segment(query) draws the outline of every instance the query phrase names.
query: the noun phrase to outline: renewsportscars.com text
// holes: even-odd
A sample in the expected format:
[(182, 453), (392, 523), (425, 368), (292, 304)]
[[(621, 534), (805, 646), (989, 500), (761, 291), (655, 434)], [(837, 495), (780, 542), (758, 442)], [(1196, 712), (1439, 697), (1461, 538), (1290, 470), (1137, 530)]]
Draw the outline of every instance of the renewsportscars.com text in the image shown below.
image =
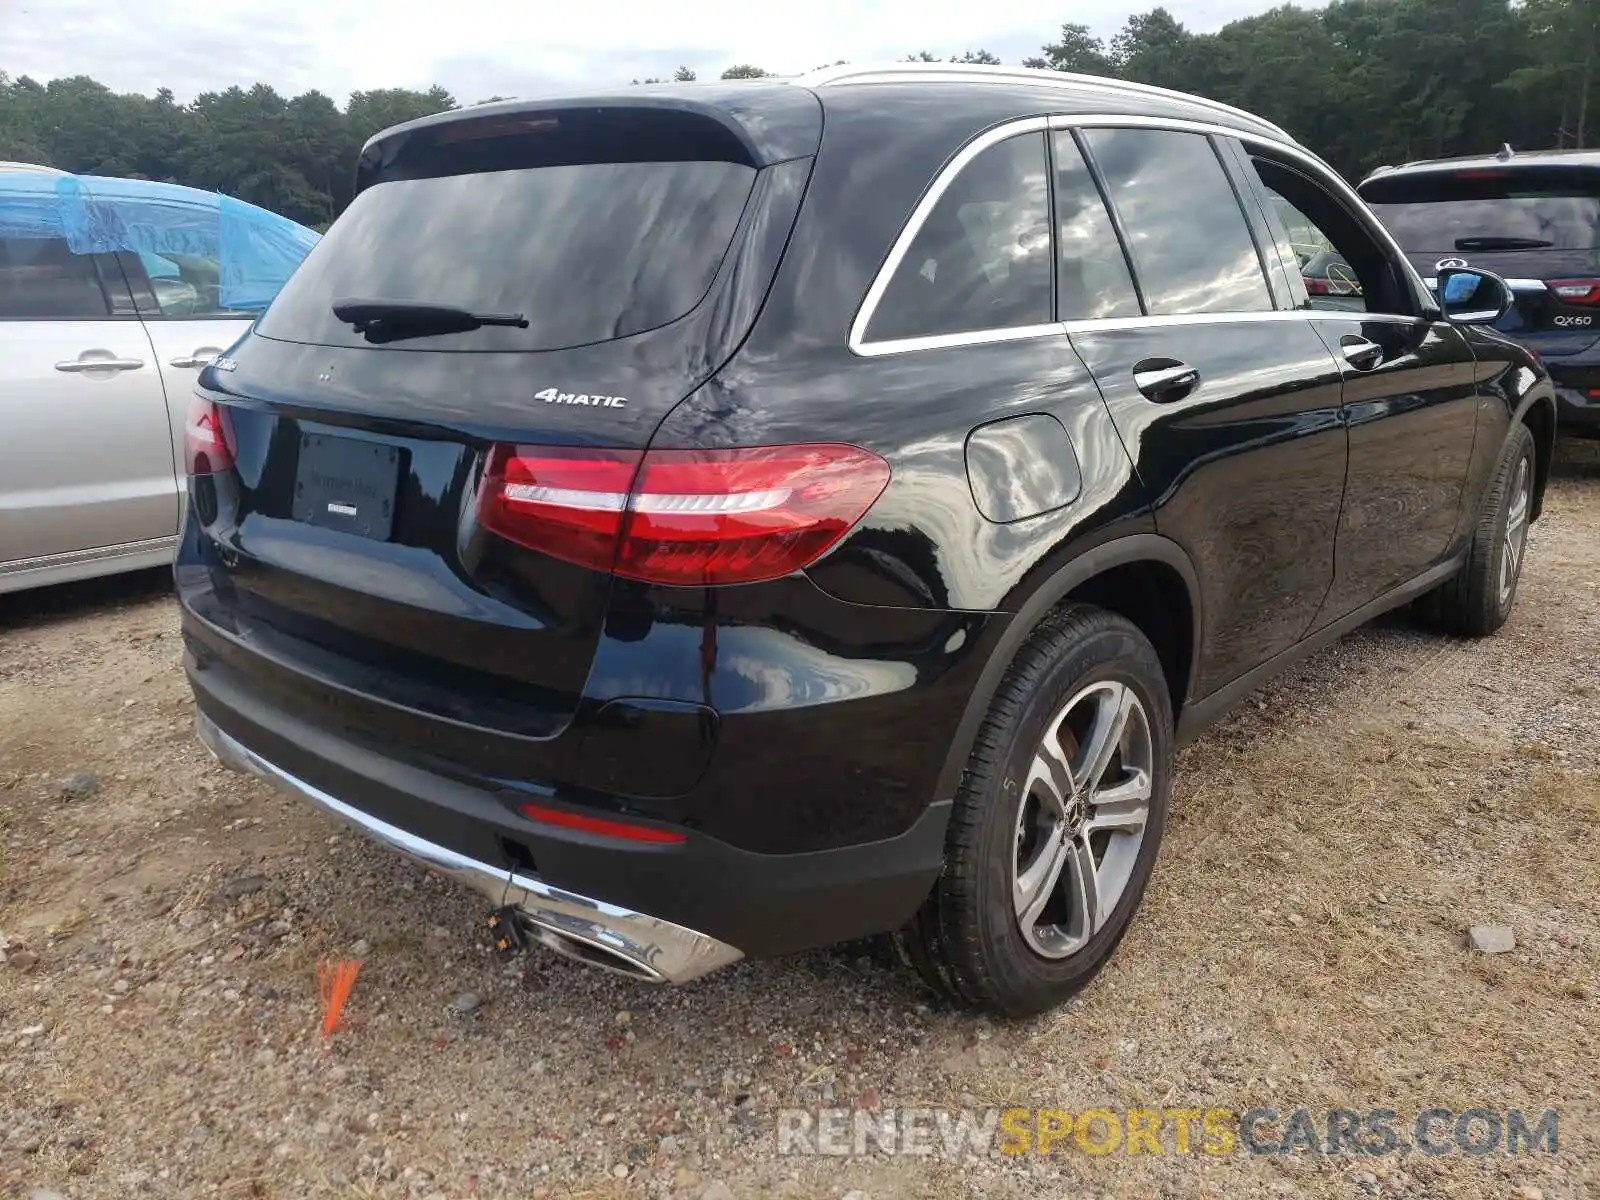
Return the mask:
[(902, 1155), (952, 1158), (1080, 1153), (1090, 1155), (1335, 1155), (1352, 1156), (1558, 1153), (1560, 1116), (1553, 1107), (1531, 1115), (1520, 1109), (1428, 1109), (1408, 1116), (1391, 1109), (1228, 1108), (1163, 1106), (1148, 1108), (1069, 1110), (1051, 1107), (962, 1110), (893, 1107), (874, 1111), (844, 1108), (788, 1109), (778, 1112), (777, 1147), (779, 1154), (837, 1156)]

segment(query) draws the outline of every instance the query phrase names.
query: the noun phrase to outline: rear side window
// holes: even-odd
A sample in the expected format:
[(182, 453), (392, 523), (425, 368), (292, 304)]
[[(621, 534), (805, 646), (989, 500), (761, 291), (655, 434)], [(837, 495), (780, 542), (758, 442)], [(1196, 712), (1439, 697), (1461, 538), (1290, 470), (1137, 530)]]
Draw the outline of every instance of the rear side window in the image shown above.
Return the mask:
[(1485, 170), (1371, 180), (1360, 191), (1405, 251), (1414, 253), (1544, 249), (1588, 251), (1600, 246), (1600, 172), (1572, 170)]
[(1048, 172), (1045, 133), (1018, 134), (978, 153), (945, 189), (914, 236), (873, 312), (864, 339), (870, 343), (943, 335), (984, 332), (1048, 324), (1051, 320), (1052, 265)]
[(208, 317), (249, 318), (255, 314), (248, 308), (230, 308), (224, 300), (221, 265), (215, 257), (144, 251), (135, 256), (148, 281), (157, 312), (149, 315), (186, 319)]
[(523, 315), (527, 328), (495, 327), (413, 339), (395, 347), (461, 350), (548, 350), (616, 339), (664, 325), (687, 314), (703, 299), (731, 242), (754, 184), (755, 168), (727, 161), (658, 161), (552, 165), (379, 182), (362, 191), (285, 286), (257, 327), (263, 336), (316, 344), (364, 345), (363, 337), (331, 312), (336, 299), (374, 299), (454, 306), (476, 312)]
[(1121, 221), (1149, 312), (1154, 315), (1272, 310), (1273, 304), (1257, 249), (1232, 186), (1208, 138), (1203, 135), (1156, 129), (1090, 129), (1083, 134)]
[(1141, 312), (1140, 303), (1122, 247), (1103, 199), (1071, 133), (1053, 134), (1053, 149), (1059, 269), (1058, 298), (1059, 319), (1063, 321), (1139, 316)]
[(92, 255), (72, 253), (65, 238), (0, 238), (0, 320), (61, 319), (95, 319), (109, 316), (108, 303)]

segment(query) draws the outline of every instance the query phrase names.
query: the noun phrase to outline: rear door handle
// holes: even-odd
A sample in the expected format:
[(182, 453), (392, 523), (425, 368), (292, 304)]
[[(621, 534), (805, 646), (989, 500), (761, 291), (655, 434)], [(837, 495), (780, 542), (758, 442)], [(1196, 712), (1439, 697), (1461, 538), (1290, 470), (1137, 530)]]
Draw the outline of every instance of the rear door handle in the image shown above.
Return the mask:
[(1355, 335), (1345, 335), (1340, 342), (1340, 349), (1344, 358), (1358, 370), (1369, 371), (1381, 365), (1384, 355), (1384, 349), (1377, 344)]
[(1172, 359), (1149, 359), (1136, 364), (1133, 370), (1133, 379), (1140, 392), (1152, 401), (1159, 403), (1170, 403), (1181, 399), (1193, 392), (1200, 382), (1200, 375), (1197, 369)]
[(103, 359), (79, 359), (59, 361), (54, 364), (56, 370), (68, 373), (82, 373), (96, 371), (123, 371), (140, 369), (145, 365), (143, 360), (130, 358), (105, 358)]

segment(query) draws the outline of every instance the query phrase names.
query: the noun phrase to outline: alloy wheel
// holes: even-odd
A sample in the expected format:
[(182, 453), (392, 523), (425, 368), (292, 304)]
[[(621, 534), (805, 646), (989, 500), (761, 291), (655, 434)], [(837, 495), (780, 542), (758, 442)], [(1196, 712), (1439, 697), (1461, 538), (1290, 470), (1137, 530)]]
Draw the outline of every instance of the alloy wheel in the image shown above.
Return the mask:
[(1152, 797), (1154, 752), (1148, 714), (1133, 689), (1108, 679), (1087, 686), (1069, 699), (1051, 720), (1031, 762), (1018, 807), (1011, 879), (1013, 904), (1019, 928), (1030, 949), (1047, 958), (1063, 959), (1079, 951), (1106, 923), (1131, 881), (1144, 837)]
[(1511, 492), (1511, 501), (1504, 532), (1499, 581), (1499, 602), (1502, 607), (1506, 605), (1516, 584), (1526, 541), (1531, 494), (1529, 460), (1525, 455), (1518, 462)]

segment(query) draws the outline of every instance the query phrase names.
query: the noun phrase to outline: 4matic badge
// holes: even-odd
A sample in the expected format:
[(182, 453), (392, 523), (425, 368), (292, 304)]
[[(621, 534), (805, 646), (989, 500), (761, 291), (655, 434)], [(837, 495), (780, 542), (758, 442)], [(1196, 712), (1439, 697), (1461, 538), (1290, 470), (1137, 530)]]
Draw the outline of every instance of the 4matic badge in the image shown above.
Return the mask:
[(552, 387), (536, 392), (534, 398), (553, 404), (578, 405), (621, 409), (627, 407), (628, 401), (626, 397), (562, 392)]

